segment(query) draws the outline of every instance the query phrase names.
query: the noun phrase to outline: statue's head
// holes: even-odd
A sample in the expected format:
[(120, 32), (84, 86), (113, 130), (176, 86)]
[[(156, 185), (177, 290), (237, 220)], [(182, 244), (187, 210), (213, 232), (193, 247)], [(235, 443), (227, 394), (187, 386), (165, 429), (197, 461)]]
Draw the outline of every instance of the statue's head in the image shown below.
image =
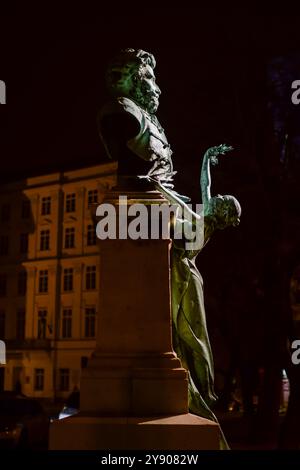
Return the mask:
[(153, 55), (142, 50), (126, 49), (118, 54), (111, 62), (107, 70), (106, 77), (108, 87), (110, 92), (116, 97), (124, 96), (132, 99), (145, 110), (152, 114), (156, 113), (159, 103), (159, 96), (161, 92), (155, 81), (154, 69), (157, 64)]
[(217, 195), (210, 199), (207, 213), (215, 218), (217, 224), (217, 228), (222, 229), (231, 226), (237, 226), (240, 222), (241, 211), (241, 207), (238, 201), (234, 196), (230, 195)]

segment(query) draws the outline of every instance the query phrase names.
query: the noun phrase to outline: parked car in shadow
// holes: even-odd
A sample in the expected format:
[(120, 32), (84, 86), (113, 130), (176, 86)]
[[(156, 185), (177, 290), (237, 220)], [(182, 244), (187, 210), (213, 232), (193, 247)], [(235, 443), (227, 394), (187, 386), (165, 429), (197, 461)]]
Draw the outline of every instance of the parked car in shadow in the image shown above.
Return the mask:
[(41, 404), (35, 399), (7, 392), (0, 393), (0, 449), (25, 449), (46, 448), (48, 438), (49, 426), (49, 419)]

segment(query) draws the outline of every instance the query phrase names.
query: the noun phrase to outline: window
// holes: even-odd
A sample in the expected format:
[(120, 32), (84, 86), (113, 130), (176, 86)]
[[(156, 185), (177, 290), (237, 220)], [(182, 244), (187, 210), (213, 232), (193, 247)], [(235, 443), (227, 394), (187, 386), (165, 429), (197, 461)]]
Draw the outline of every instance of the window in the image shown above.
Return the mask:
[(75, 246), (75, 228), (66, 228), (65, 233), (65, 248), (74, 248)]
[(46, 229), (48, 230), (41, 230), (40, 235), (40, 250), (42, 251), (49, 250), (50, 248), (50, 230)]
[(86, 289), (88, 290), (95, 289), (96, 287), (96, 266), (87, 266), (86, 269)]
[(3, 204), (1, 210), (1, 221), (4, 222), (8, 222), (10, 219), (10, 205), (8, 204)]
[(40, 271), (39, 272), (39, 292), (42, 293), (47, 293), (48, 291), (48, 270), (42, 270)]
[(24, 340), (25, 336), (25, 315), (26, 317), (25, 310), (23, 309), (21, 309), (17, 311), (16, 326), (16, 338), (19, 340)]
[(21, 211), (21, 215), (22, 219), (28, 219), (30, 217), (31, 207), (30, 200), (26, 200), (28, 199), (22, 201)]
[(0, 340), (6, 339), (5, 338), (5, 321), (6, 319), (5, 312), (4, 310), (0, 310)]
[(20, 253), (22, 254), (26, 254), (28, 251), (28, 233), (23, 233), (21, 234), (20, 235)]
[(76, 195), (75, 193), (71, 193), (66, 195), (66, 212), (70, 213), (71, 212), (75, 212), (76, 208)]
[(27, 295), (26, 294), (27, 286), (27, 274), (26, 270), (23, 270), (18, 273), (18, 295), (23, 296)]
[(91, 204), (99, 202), (98, 201), (98, 191), (97, 189), (95, 190), (89, 190), (88, 193), (88, 209), (91, 205)]
[(72, 336), (72, 309), (68, 308), (69, 309), (63, 309), (62, 320), (62, 338), (71, 338)]
[(96, 229), (95, 225), (91, 224), (87, 226), (87, 245), (90, 246), (96, 245)]
[(63, 285), (63, 290), (66, 291), (72, 291), (73, 289), (73, 268), (66, 268), (65, 270), (64, 268)]
[(65, 368), (61, 368), (60, 370), (59, 368), (59, 387), (60, 391), (69, 391), (70, 373), (70, 369)]
[(51, 212), (51, 198), (50, 196), (48, 197), (43, 197), (41, 203), (41, 215), (49, 215)]
[(35, 369), (34, 378), (34, 390), (37, 391), (43, 391), (44, 389), (44, 369), (40, 368), (36, 368), (38, 369)]
[(43, 309), (38, 311), (38, 331), (37, 333), (38, 339), (45, 339), (46, 337), (47, 318), (47, 310), (45, 309)]
[(7, 293), (7, 275), (3, 273), (1, 273), (0, 276), (0, 297), (5, 297)]
[(95, 330), (96, 322), (96, 311), (95, 307), (89, 307), (85, 309), (85, 337), (95, 337), (95, 333), (96, 329)]
[(6, 255), (8, 254), (9, 244), (9, 237), (6, 235), (1, 235), (0, 238), (0, 255)]

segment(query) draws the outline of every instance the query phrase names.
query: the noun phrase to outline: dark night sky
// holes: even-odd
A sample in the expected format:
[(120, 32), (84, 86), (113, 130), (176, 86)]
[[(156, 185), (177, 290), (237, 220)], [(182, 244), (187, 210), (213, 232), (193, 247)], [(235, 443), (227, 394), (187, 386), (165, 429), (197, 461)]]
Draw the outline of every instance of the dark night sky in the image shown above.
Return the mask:
[(99, 16), (86, 15), (61, 16), (45, 13), (38, 17), (20, 14), (4, 18), (1, 34), (1, 78), (7, 82), (7, 106), (1, 108), (1, 127), (2, 179), (97, 163), (105, 158), (96, 130), (96, 111), (106, 98), (103, 80), (105, 66), (110, 57), (121, 48), (128, 47), (142, 48), (153, 52), (157, 59), (157, 79), (163, 91), (159, 115), (173, 149), (175, 166), (181, 171), (177, 184), (190, 184), (188, 176), (198, 170), (202, 152), (207, 146), (226, 141), (240, 148), (247, 138), (247, 119), (252, 119), (253, 108), (246, 113), (244, 107), (259, 101), (264, 92), (264, 60), (270, 54), (294, 48), (300, 35), (297, 18), (230, 16), (220, 16), (200, 10), (164, 9), (159, 14), (105, 13)]

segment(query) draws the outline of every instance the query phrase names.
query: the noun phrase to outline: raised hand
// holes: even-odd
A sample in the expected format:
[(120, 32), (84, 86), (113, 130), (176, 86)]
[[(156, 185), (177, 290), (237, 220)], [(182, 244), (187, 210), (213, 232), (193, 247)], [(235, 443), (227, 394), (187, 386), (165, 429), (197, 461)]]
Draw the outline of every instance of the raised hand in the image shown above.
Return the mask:
[(209, 148), (205, 153), (202, 164), (201, 174), (200, 181), (202, 197), (202, 201), (204, 206), (208, 207), (209, 200), (211, 199), (211, 182), (210, 165), (218, 165), (218, 156), (223, 155), (232, 150), (234, 148), (225, 144), (221, 144), (221, 145)]
[(226, 144), (222, 144), (218, 146), (210, 147), (207, 151), (205, 155), (212, 165), (217, 165), (218, 163), (218, 156), (223, 155), (224, 155), (230, 151), (233, 150), (233, 147)]

